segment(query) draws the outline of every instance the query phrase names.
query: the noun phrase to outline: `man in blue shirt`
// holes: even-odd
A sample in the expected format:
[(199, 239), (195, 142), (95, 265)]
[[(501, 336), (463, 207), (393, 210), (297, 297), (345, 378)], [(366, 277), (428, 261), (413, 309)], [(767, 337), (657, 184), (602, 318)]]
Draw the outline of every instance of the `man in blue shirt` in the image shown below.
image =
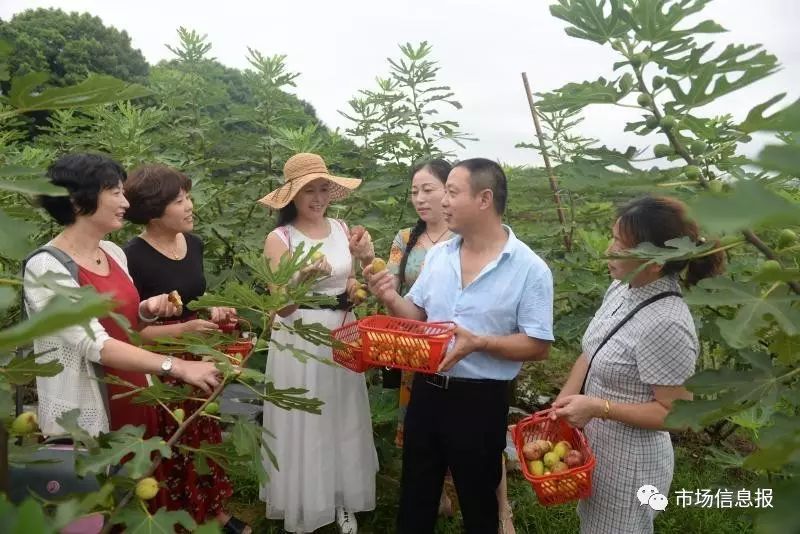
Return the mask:
[(397, 293), (395, 277), (386, 271), (373, 274), (369, 266), (364, 272), (371, 290), (393, 315), (423, 321), (454, 321), (457, 325), (455, 341), (447, 352), (436, 375), (416, 374), (405, 420), (401, 493), (398, 533), (433, 533), (445, 471), (450, 468), (458, 494), (467, 533), (497, 533), (499, 518), (495, 491), (501, 479), (502, 452), (505, 447), (509, 383), (518, 373), (524, 361), (547, 359), (552, 336), (553, 283), (549, 267), (502, 223), (507, 197), (507, 181), (501, 167), (491, 160), (476, 158), (457, 163), (448, 177), (442, 204), (448, 228), (460, 236), (430, 249), (419, 277), (405, 299)]

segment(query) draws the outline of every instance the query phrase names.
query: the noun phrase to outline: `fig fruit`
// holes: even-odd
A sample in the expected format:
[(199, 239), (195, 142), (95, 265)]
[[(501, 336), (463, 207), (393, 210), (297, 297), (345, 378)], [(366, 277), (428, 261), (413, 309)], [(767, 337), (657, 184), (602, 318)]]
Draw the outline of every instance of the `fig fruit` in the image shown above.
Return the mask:
[(11, 426), (11, 433), (17, 435), (27, 435), (36, 432), (38, 429), (38, 422), (36, 414), (28, 411), (20, 414), (13, 422)]
[(384, 271), (386, 268), (386, 263), (383, 259), (379, 258), (374, 258), (371, 265), (372, 269), (372, 273), (378, 273)]
[(528, 467), (530, 472), (535, 476), (542, 476), (545, 471), (544, 463), (540, 460), (533, 460), (528, 463)]
[(543, 462), (546, 467), (552, 469), (554, 465), (560, 462), (560, 459), (557, 453), (553, 451), (546, 453), (543, 457)]
[(780, 249), (787, 248), (797, 243), (798, 239), (798, 235), (791, 229), (786, 228), (780, 231), (778, 241), (778, 245)]
[(576, 450), (570, 450), (564, 458), (564, 463), (570, 468), (578, 467), (584, 464), (584, 460), (583, 456), (580, 451)]
[(158, 492), (159, 488), (158, 483), (154, 477), (147, 477), (138, 481), (135, 490), (137, 497), (143, 500), (151, 500)]
[(185, 418), (185, 413), (184, 409), (180, 408), (173, 410), (172, 414), (174, 418), (179, 424), (183, 422)]
[(522, 452), (526, 460), (530, 461), (535, 460), (539, 460), (542, 458), (546, 451), (542, 450), (541, 445), (537, 442), (532, 442), (524, 444)]

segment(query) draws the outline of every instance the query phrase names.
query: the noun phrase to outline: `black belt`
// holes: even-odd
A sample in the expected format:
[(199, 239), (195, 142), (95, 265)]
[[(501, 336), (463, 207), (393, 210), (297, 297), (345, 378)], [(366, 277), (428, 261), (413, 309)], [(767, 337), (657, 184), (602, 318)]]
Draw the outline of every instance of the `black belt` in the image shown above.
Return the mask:
[(485, 384), (501, 386), (502, 385), (506, 385), (510, 382), (506, 380), (490, 379), (481, 379), (465, 378), (446, 375), (438, 373), (432, 374), (424, 374), (418, 373), (417, 376), (419, 376), (427, 383), (441, 389), (446, 390), (455, 384), (462, 385), (478, 385)]
[(335, 296), (337, 300), (336, 304), (322, 304), (314, 306), (308, 305), (299, 305), (299, 309), (315, 309), (338, 310), (348, 310), (351, 308), (351, 304), (349, 300), (346, 292), (340, 294)]

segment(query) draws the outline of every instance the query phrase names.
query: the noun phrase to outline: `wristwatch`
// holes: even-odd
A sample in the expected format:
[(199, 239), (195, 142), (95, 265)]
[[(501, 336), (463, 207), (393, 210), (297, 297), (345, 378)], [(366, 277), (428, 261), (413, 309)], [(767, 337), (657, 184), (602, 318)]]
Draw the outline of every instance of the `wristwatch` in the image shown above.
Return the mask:
[(168, 356), (161, 362), (161, 375), (163, 376), (170, 375), (173, 368), (173, 356)]

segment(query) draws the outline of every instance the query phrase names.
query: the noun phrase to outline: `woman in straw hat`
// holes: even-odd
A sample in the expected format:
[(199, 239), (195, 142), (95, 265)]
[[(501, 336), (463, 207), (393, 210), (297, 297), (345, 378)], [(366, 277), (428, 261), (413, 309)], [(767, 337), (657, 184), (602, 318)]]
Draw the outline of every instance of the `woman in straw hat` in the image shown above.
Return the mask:
[[(331, 348), (312, 344), (282, 328), (272, 332), (266, 371), (277, 388), (301, 387), (323, 402), (321, 415), (285, 410), (268, 403), (264, 407), (263, 425), (276, 436), (271, 443), (280, 470), (266, 462), (270, 481), (260, 494), (267, 503), (267, 518), (284, 519), (284, 528), (291, 532), (310, 532), (336, 520), (343, 533), (356, 533), (357, 527), (354, 512), (372, 510), (375, 506), (375, 476), (378, 466), (373, 439), (367, 390), (364, 375), (313, 360), (301, 363), (287, 350), (280, 350), (278, 346), (291, 346), (311, 353), (321, 360), (331, 360)], [(329, 174), (322, 158), (314, 154), (301, 153), (289, 158), (284, 167), (285, 184), (259, 201), (278, 212), (278, 227), (267, 236), (264, 253), (272, 266), (277, 266), (282, 256), (302, 244), (306, 250), (315, 245), (321, 245), (320, 252), (325, 256), (313, 265), (312, 269), (327, 275), (314, 286), (314, 292), (337, 297), (338, 304), (322, 309), (308, 309), (292, 305), (279, 311), (276, 321), (291, 324), (300, 319), (305, 324), (320, 323), (331, 330), (353, 320), (348, 301), (354, 301), (358, 286), (353, 268), (353, 256), (366, 266), (374, 256), (369, 233), (350, 232), (344, 222), (326, 217), (326, 210), (330, 202), (344, 198), (361, 183), (359, 179), (337, 177)]]

